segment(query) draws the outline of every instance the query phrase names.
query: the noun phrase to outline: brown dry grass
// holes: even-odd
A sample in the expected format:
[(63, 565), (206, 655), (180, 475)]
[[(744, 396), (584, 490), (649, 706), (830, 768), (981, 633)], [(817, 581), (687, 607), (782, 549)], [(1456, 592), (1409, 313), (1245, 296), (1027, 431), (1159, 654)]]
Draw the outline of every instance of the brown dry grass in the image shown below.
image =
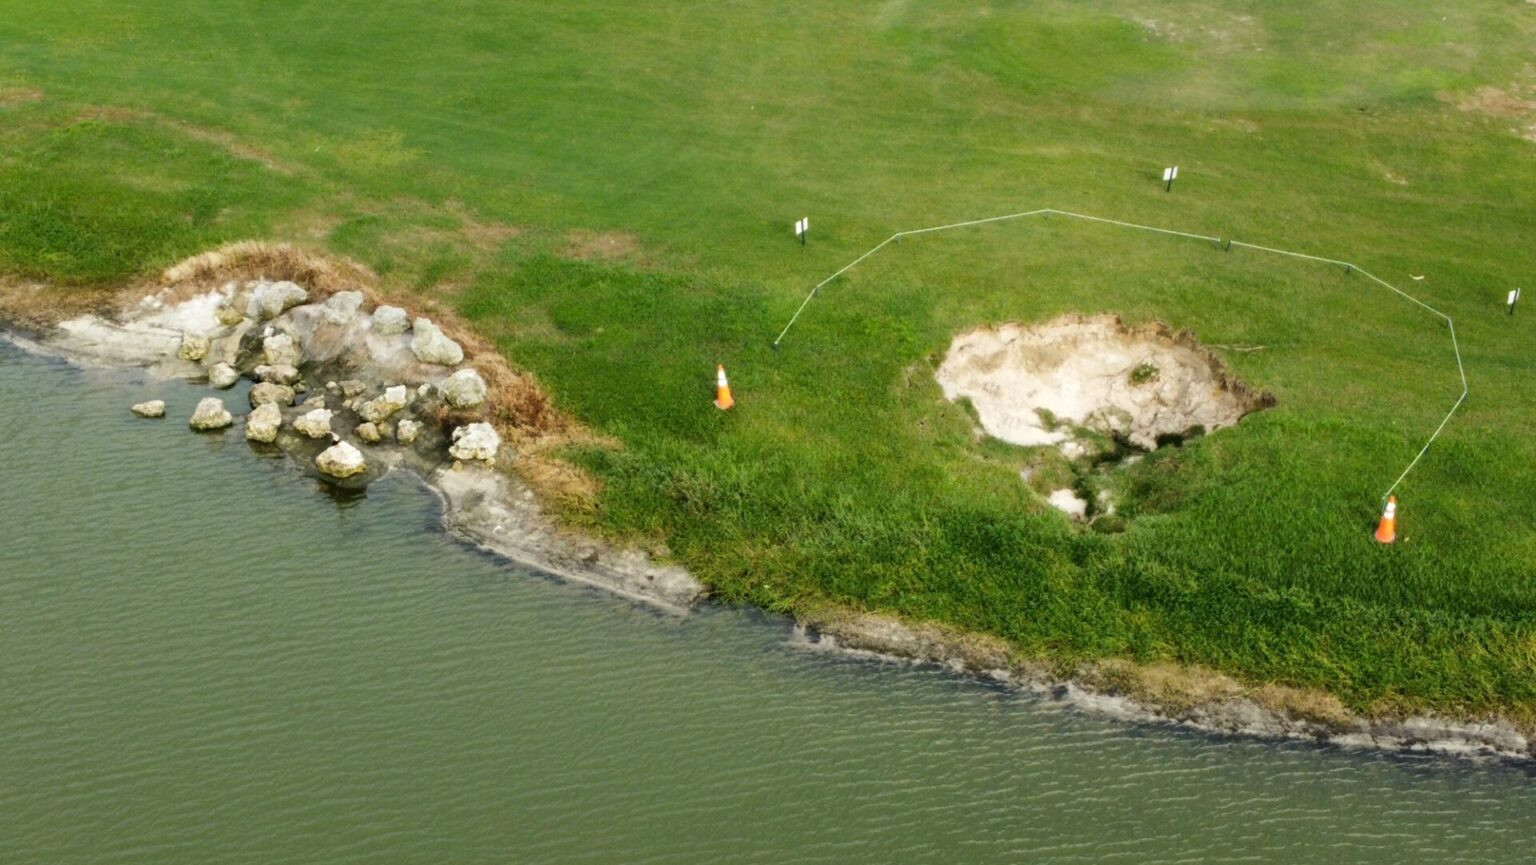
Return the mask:
[(116, 290), (102, 289), (63, 288), (35, 282), (20, 281), (0, 278), (0, 322), (28, 332), (43, 332), (68, 319), (87, 314), (110, 315), (118, 306), (119, 294)]

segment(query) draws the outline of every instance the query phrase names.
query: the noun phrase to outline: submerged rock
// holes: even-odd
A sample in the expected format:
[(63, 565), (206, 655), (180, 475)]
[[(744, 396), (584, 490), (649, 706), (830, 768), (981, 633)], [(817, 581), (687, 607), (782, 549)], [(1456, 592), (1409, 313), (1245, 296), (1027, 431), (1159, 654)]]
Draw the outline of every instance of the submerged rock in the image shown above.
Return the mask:
[(419, 435), (421, 426), (418, 422), (408, 419), (404, 419), (398, 422), (396, 430), (396, 438), (397, 442), (403, 445), (408, 445), (414, 442)]
[(281, 411), (275, 403), (268, 402), (260, 405), (248, 416), (246, 424), (246, 436), (248, 440), (265, 443), (270, 443), (276, 440), (282, 421)]
[(381, 335), (392, 335), (404, 333), (410, 327), (409, 318), (405, 310), (396, 306), (380, 305), (373, 314), (371, 327), (374, 333)]
[(484, 402), (487, 392), (487, 386), (484, 380), (476, 370), (465, 368), (457, 371), (439, 383), (438, 388), (445, 401), (455, 408), (465, 409), (477, 406)]
[(295, 390), (289, 386), (268, 382), (261, 382), (252, 387), (249, 396), (250, 402), (253, 408), (265, 403), (274, 403), (284, 406), (292, 405), (295, 398)]
[(313, 439), (327, 438), (331, 433), (330, 422), (334, 414), (328, 409), (318, 408), (308, 412), (295, 420), (293, 426), (295, 430)]
[(226, 389), (236, 384), (240, 378), (239, 372), (229, 363), (220, 362), (209, 369), (209, 382), (214, 388)]
[(376, 424), (384, 421), (396, 412), (404, 408), (408, 403), (408, 390), (402, 385), (387, 387), (382, 395), (364, 403), (358, 408), (358, 412), (365, 420)]
[(225, 408), (222, 400), (215, 397), (208, 397), (200, 401), (189, 421), (189, 426), (196, 430), (217, 430), (230, 426), (233, 422), (233, 417)]
[(452, 434), (453, 443), (449, 449), (450, 455), (459, 460), (475, 460), (494, 461), (500, 445), (500, 436), (489, 423), (479, 422), (456, 428)]
[(364, 422), (356, 427), (356, 433), (359, 438), (366, 443), (375, 444), (381, 442), (382, 436), (378, 426), (371, 422)]
[(273, 335), (265, 337), (262, 344), (264, 358), (269, 365), (280, 365), (297, 366), (301, 359), (301, 352), (293, 337), (285, 333), (278, 333)]
[(323, 303), (321, 308), (324, 318), (330, 323), (336, 325), (345, 325), (351, 322), (356, 316), (364, 301), (364, 295), (358, 291), (341, 291), (332, 295)]
[(164, 416), (165, 412), (165, 403), (161, 400), (153, 400), (139, 403), (132, 406), (131, 410), (135, 415), (145, 418), (160, 418)]
[(343, 441), (328, 448), (316, 457), (315, 462), (316, 468), (324, 474), (341, 480), (366, 472), (366, 462), (362, 454), (355, 446)]
[(343, 394), (347, 398), (357, 397), (367, 390), (367, 384), (362, 381), (354, 379), (340, 381), (339, 386)]
[(417, 318), (413, 325), (414, 333), (409, 347), (418, 359), (425, 363), (449, 366), (462, 362), (464, 356), (462, 348), (454, 341), (445, 335), (429, 318)]

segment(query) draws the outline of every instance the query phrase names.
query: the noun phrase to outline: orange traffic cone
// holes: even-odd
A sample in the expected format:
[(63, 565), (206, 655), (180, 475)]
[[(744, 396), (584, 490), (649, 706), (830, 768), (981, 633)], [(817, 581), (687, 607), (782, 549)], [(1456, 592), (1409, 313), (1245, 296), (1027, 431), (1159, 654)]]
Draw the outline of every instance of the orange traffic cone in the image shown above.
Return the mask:
[(717, 398), (713, 404), (721, 410), (728, 410), (732, 408), (734, 403), (724, 366), (717, 364)]
[(1394, 496), (1389, 498), (1374, 538), (1385, 545), (1396, 541), (1396, 500)]

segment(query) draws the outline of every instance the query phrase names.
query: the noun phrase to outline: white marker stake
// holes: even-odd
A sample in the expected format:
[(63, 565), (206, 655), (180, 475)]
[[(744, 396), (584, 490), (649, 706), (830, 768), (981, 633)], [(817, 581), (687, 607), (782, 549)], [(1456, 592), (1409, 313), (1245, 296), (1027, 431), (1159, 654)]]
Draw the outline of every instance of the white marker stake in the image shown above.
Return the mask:
[(796, 221), (795, 228), (795, 234), (800, 238), (802, 245), (805, 245), (808, 233), (809, 223), (808, 217)]
[(1510, 291), (1507, 298), (1508, 314), (1512, 316), (1517, 302), (1520, 298), (1521, 294), (1521, 289), (1517, 289)]
[(1173, 166), (1164, 169), (1163, 178), (1166, 185), (1165, 192), (1171, 191), (1172, 182), (1178, 177), (1178, 166)]

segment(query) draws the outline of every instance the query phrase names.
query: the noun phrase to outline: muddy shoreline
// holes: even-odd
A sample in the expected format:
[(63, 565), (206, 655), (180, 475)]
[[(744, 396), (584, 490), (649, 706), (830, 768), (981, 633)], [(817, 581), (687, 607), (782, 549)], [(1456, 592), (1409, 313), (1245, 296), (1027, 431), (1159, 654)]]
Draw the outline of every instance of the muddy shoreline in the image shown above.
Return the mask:
[[(797, 615), (796, 640), (805, 646), (889, 660), (927, 664), (1065, 701), (1083, 710), (1139, 723), (1170, 724), (1212, 734), (1306, 741), (1344, 747), (1515, 760), (1536, 760), (1536, 731), (1503, 718), (1455, 718), (1433, 715), (1368, 717), (1351, 711), (1325, 692), (1272, 685), (1248, 686), (1215, 672), (1192, 667), (1100, 661), (1067, 668), (1020, 657), (1004, 640), (925, 623), (914, 624), (879, 615), (834, 608)], [(682, 568), (656, 560), (645, 551), (621, 548), (565, 530), (542, 504), (550, 494), (508, 468), (519, 454), (498, 463), (458, 460), (434, 452), (448, 446), (441, 440), (413, 448), (386, 441), (364, 446), (372, 471), (413, 471), (441, 502), (443, 527), (455, 537), (500, 557), (570, 581), (590, 585), (672, 613), (683, 614), (707, 597), (707, 588)], [(182, 357), (187, 334), (177, 332), (178, 317), (163, 312), (190, 302), (214, 307), (206, 292), (165, 290), (157, 303), (127, 307), (114, 316), (90, 313), (48, 323), (45, 316), (0, 315), (0, 335), (20, 348), (86, 366), (146, 368), (164, 376), (197, 379), (209, 373), (202, 363)], [(354, 373), (362, 369), (369, 394), (400, 381), (431, 391), (452, 368), (426, 368), (364, 327), (321, 323), (318, 297), (270, 319), (279, 323), (309, 322), (293, 328), (325, 358), (305, 357), (309, 376), (333, 371), (339, 358), (362, 353), (341, 366)], [(506, 416), (490, 404), (478, 415), (501, 421), (513, 451), (520, 445), (537, 454), (536, 438), (507, 428)], [(360, 424), (338, 405), (340, 435), (352, 438)], [(226, 324), (194, 337), (228, 340), (236, 324)], [(310, 456), (306, 449), (284, 447), (297, 464)], [(26, 301), (11, 294), (7, 311)], [(253, 358), (245, 357), (243, 374), (250, 377)]]

